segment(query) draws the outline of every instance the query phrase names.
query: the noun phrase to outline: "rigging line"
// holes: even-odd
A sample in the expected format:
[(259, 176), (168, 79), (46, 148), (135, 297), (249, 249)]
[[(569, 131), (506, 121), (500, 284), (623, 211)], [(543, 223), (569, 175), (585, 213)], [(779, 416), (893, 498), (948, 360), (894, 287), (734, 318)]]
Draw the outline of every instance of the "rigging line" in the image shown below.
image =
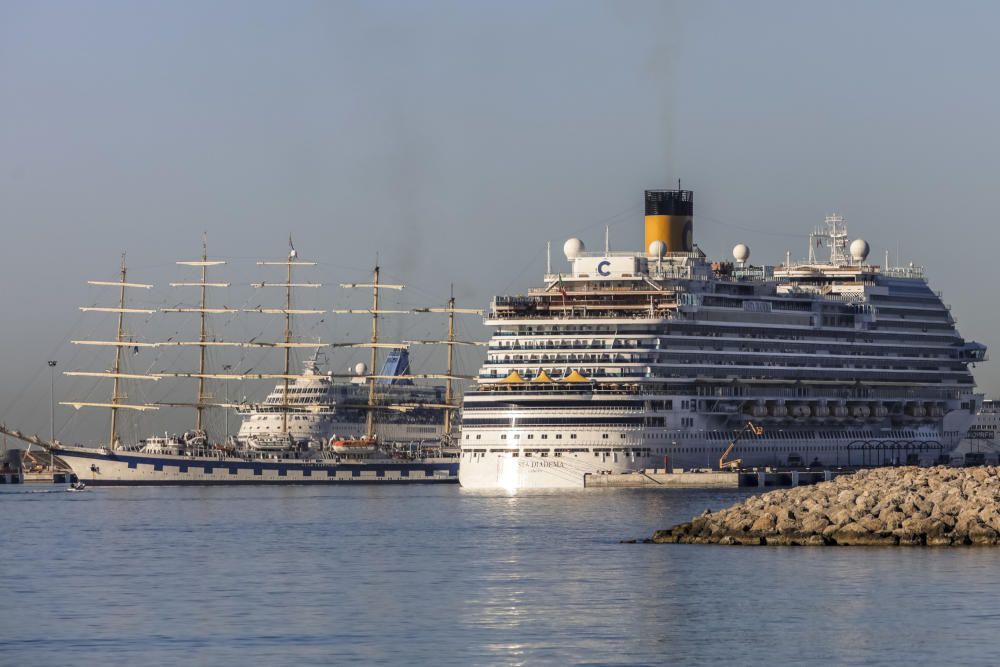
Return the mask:
[[(78, 329), (81, 323), (88, 314), (83, 311), (78, 311), (77, 316), (71, 326), (50, 350), (46, 359), (58, 359), (57, 354), (65, 348), (73, 331)], [(0, 421), (6, 421), (8, 416), (24, 395), (38, 379), (47, 367), (40, 366), (28, 384), (22, 385), (22, 389), (8, 405), (0, 416)], [(70, 356), (75, 356), (79, 346), (73, 346), (73, 354)], [(95, 328), (97, 324), (95, 321)]]
[[(627, 221), (618, 219), (636, 214), (640, 211), (644, 210), (644, 204), (634, 204), (629, 207), (611, 216), (597, 221), (585, 227), (577, 228), (571, 231), (571, 235), (590, 230), (600, 226), (615, 226)], [(618, 222), (610, 222), (616, 220)]]
[(528, 259), (521, 270), (514, 276), (500, 292), (502, 294), (507, 293), (510, 289), (527, 271), (530, 267), (534, 265), (539, 256), (543, 255), (546, 249), (543, 247), (539, 247)]
[(713, 224), (766, 235), (790, 237), (808, 239), (810, 235), (806, 234), (787, 232), (782, 232), (762, 229), (725, 221), (700, 213), (696, 215), (699, 222), (703, 220)]

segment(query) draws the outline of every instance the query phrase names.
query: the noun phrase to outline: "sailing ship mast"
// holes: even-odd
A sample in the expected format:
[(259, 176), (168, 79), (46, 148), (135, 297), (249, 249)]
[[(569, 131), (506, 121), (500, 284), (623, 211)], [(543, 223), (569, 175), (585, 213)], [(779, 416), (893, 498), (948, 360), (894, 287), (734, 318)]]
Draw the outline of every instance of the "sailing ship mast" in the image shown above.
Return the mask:
[(374, 436), (374, 411), (376, 403), (376, 395), (375, 384), (378, 376), (375, 375), (378, 361), (378, 350), (382, 347), (405, 348), (405, 345), (379, 343), (379, 316), (385, 314), (405, 314), (409, 312), (405, 310), (379, 310), (379, 289), (392, 289), (400, 291), (404, 289), (406, 285), (398, 284), (386, 284), (380, 282), (380, 267), (376, 265), (373, 271), (373, 283), (342, 283), (341, 288), (371, 288), (373, 292), (372, 308), (368, 310), (336, 310), (332, 312), (350, 314), (371, 313), (372, 329), (370, 342), (366, 344), (349, 344), (350, 346), (371, 348), (370, 361), (371, 365), (368, 378), (369, 385), (366, 420), (366, 431), (365, 438), (371, 440)]
[(110, 403), (79, 402), (61, 402), (62, 405), (69, 405), (77, 409), (84, 407), (110, 408), (109, 448), (114, 451), (118, 446), (118, 410), (127, 409), (140, 411), (157, 410), (155, 406), (141, 404), (131, 404), (122, 402), (127, 396), (121, 392), (120, 380), (125, 379), (159, 380), (159, 378), (142, 374), (122, 373), (122, 347), (154, 347), (156, 343), (145, 343), (127, 340), (125, 329), (125, 314), (152, 314), (156, 310), (131, 308), (126, 307), (126, 290), (130, 288), (151, 289), (153, 285), (141, 283), (131, 283), (127, 281), (127, 266), (125, 253), (122, 254), (119, 281), (87, 281), (90, 285), (119, 287), (119, 299), (117, 307), (80, 307), (81, 311), (117, 313), (117, 333), (114, 341), (72, 341), (73, 344), (86, 345), (111, 346), (116, 347), (111, 372), (65, 371), (66, 376), (111, 377), (113, 381)]
[(207, 316), (211, 313), (220, 313), (233, 312), (227, 308), (208, 308), (207, 301), (207, 291), (209, 287), (230, 287), (230, 282), (208, 282), (208, 268), (227, 264), (224, 260), (209, 260), (207, 253), (207, 239), (203, 236), (203, 252), (200, 260), (186, 261), (176, 261), (176, 265), (200, 267), (200, 282), (186, 282), (170, 283), (170, 287), (197, 287), (200, 291), (200, 302), (198, 308), (163, 308), (163, 312), (187, 313), (198, 312), (200, 324), (198, 341), (194, 344), (199, 347), (198, 391), (196, 400), (193, 406), (196, 411), (195, 431), (204, 432), (204, 409), (212, 405), (206, 402), (209, 397), (205, 392), (206, 381), (210, 376), (206, 369), (208, 342)]
[[(454, 309), (455, 301), (452, 287), (448, 303), (448, 332), (447, 361), (446, 372), (449, 376), (446, 382), (445, 404), (452, 405), (453, 401), (453, 385), (454, 379), (450, 376), (453, 374), (454, 346), (455, 337), (454, 328)], [(451, 407), (445, 409), (444, 414), (443, 433), (446, 439), (450, 436), (451, 426)]]
[(445, 389), (443, 434), (446, 439), (451, 435), (453, 409), (457, 407), (454, 400), (454, 389), (453, 384), (455, 379), (473, 379), (473, 376), (455, 376), (454, 361), (454, 350), (457, 345), (485, 345), (485, 343), (457, 340), (455, 336), (455, 314), (467, 314), (482, 315), (483, 311), (478, 309), (456, 308), (453, 287), (446, 308), (418, 308), (413, 312), (448, 313), (448, 326), (447, 339), (441, 340), (406, 341), (411, 344), (444, 344), (447, 350), (446, 357), (447, 361), (445, 377), (446, 381)]
[[(388, 284), (380, 282), (380, 267), (376, 266), (373, 270), (373, 283), (350, 283), (340, 284), (344, 288), (371, 288), (373, 292), (372, 308), (368, 310), (334, 310), (333, 313), (360, 314), (372, 314), (372, 333), (370, 342), (366, 344), (340, 344), (355, 347), (371, 347), (371, 366), (367, 378), (369, 385), (366, 422), (366, 439), (372, 439), (374, 429), (374, 412), (377, 407), (375, 385), (379, 379), (446, 379), (445, 403), (438, 405), (426, 404), (422, 406), (440, 408), (444, 409), (444, 435), (449, 436), (451, 429), (451, 416), (455, 406), (453, 380), (458, 379), (473, 379), (473, 376), (455, 376), (454, 371), (454, 345), (477, 345), (481, 343), (455, 340), (454, 314), (483, 314), (481, 310), (456, 308), (453, 294), (446, 308), (418, 308), (407, 310), (388, 310), (379, 308), (379, 289), (403, 290), (405, 285), (398, 284)], [(446, 344), (448, 349), (446, 374), (429, 373), (425, 374), (415, 374), (409, 373), (387, 376), (378, 374), (378, 349), (383, 348), (407, 349), (410, 344)], [(449, 315), (447, 340), (405, 341), (401, 344), (379, 342), (378, 316), (388, 314), (413, 314), (415, 313), (445, 313)]]
[(293, 342), (292, 315), (297, 314), (319, 314), (325, 311), (319, 310), (292, 309), (292, 302), (293, 288), (321, 288), (321, 283), (293, 283), (293, 266), (316, 266), (315, 262), (300, 261), (293, 245), (291, 236), (289, 236), (289, 251), (287, 260), (279, 262), (271, 261), (256, 262), (262, 266), (284, 266), (286, 270), (286, 283), (254, 283), (253, 287), (258, 288), (273, 287), (284, 288), (286, 293), (285, 305), (284, 309), (268, 309), (258, 308), (255, 312), (278, 314), (284, 314), (284, 337), (283, 342), (280, 346), (284, 348), (283, 385), (282, 400), (282, 432), (288, 434), (288, 413), (290, 380), (294, 378), (291, 374), (291, 347), (323, 347), (323, 343), (309, 344)]
[[(222, 260), (208, 260), (206, 251), (201, 261), (177, 263), (202, 267), (202, 282), (171, 283), (171, 287), (195, 286), (203, 288), (201, 308), (163, 309), (173, 312), (199, 312), (202, 316), (201, 334), (198, 341), (168, 341), (154, 344), (158, 346), (197, 346), (201, 348), (199, 372), (179, 371), (157, 371), (156, 377), (190, 378), (199, 380), (199, 400), (194, 403), (158, 403), (157, 405), (176, 407), (196, 407), (200, 411), (208, 407), (228, 409), (246, 407), (243, 403), (209, 402), (204, 390), (206, 380), (244, 381), (249, 380), (283, 380), (284, 393), (283, 404), (283, 432), (287, 433), (288, 393), (290, 381), (311, 376), (291, 373), (291, 350), (295, 348), (317, 348), (329, 345), (321, 342), (307, 343), (294, 341), (294, 331), (292, 325), (292, 315), (323, 314), (324, 310), (291, 308), (293, 288), (319, 288), (321, 283), (293, 283), (292, 278), (292, 266), (314, 266), (315, 262), (299, 261), (289, 238), (290, 250), (286, 261), (260, 261), (256, 265), (269, 266), (282, 266), (286, 268), (285, 283), (252, 283), (253, 288), (281, 288), (286, 290), (284, 308), (265, 308), (261, 306), (238, 310), (226, 307), (207, 307), (204, 290), (208, 287), (228, 287), (230, 283), (207, 282), (206, 267), (225, 264)], [(285, 320), (284, 334), (281, 341), (231, 341), (209, 340), (205, 318), (208, 314), (237, 312), (284, 315)], [(263, 349), (282, 349), (284, 354), (283, 372), (278, 373), (223, 373), (209, 372), (206, 367), (205, 352), (210, 347), (229, 347)]]

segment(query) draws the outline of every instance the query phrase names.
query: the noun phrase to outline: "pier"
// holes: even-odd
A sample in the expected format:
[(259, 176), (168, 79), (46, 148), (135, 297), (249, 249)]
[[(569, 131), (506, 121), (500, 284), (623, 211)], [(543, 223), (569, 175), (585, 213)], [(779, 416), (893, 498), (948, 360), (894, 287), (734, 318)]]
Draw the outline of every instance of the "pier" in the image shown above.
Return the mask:
[(747, 488), (792, 487), (814, 484), (855, 473), (857, 468), (839, 467), (830, 469), (813, 469), (795, 470), (771, 468), (738, 471), (645, 469), (641, 471), (625, 473), (587, 474), (584, 478), (584, 486), (588, 488), (605, 488), (724, 489)]

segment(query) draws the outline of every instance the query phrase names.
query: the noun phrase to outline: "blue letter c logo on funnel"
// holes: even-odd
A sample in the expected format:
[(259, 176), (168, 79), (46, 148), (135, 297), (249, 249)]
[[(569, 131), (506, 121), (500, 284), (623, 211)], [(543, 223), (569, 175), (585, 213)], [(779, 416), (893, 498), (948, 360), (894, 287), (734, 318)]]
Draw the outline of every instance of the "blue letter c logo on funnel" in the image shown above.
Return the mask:
[(606, 268), (610, 266), (610, 262), (607, 260), (602, 260), (597, 266), (597, 271), (599, 275), (604, 276), (609, 276), (610, 272)]

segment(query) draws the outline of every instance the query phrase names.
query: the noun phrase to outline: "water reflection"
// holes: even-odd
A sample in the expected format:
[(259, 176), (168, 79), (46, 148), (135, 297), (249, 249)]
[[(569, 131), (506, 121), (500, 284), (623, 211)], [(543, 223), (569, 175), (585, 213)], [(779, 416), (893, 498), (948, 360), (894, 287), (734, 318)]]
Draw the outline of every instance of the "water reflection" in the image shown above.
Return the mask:
[(116, 489), (83, 494), (0, 494), (6, 522), (1, 573), (7, 586), (0, 598), (0, 661), (12, 664), (175, 662), (238, 664), (251, 654), (255, 664), (325, 664), (349, 660), (379, 664), (503, 664), (760, 662), (795, 665), (809, 658), (860, 664), (937, 663), (994, 664), (993, 633), (1000, 614), (995, 576), (1000, 550), (752, 548), (618, 543), (737, 500), (745, 493), (644, 490), (583, 490), (576, 492), (469, 493), (455, 487), (368, 488)]

